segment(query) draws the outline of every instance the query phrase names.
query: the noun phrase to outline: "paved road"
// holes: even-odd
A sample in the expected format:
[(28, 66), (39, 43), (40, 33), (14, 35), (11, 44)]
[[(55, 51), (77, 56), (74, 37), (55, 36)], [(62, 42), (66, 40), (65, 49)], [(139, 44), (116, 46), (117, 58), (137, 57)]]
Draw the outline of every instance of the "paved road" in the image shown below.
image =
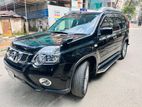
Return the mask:
[(26, 85), (18, 81), (11, 79), (4, 68), (2, 57), (0, 59), (0, 107), (142, 107), (142, 29), (136, 28), (135, 29), (131, 29), (130, 34), (130, 44), (128, 52), (126, 59), (122, 61), (118, 61), (117, 63), (113, 65), (109, 71), (93, 80), (89, 83), (89, 88), (86, 96), (81, 100), (69, 95), (60, 95), (51, 93), (41, 92), (36, 92), (30, 88)]

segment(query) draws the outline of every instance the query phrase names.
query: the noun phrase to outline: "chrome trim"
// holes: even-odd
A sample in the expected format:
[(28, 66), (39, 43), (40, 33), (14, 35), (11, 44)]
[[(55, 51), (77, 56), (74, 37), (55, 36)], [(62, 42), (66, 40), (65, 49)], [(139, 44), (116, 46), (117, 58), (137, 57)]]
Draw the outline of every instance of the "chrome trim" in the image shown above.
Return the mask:
[(28, 53), (24, 51), (23, 52), (19, 50), (12, 47), (9, 47), (9, 49), (11, 49), (15, 51), (25, 53), (23, 54), (34, 55), (30, 53)]
[[(31, 53), (23, 52), (19, 50), (17, 50), (11, 47), (9, 47), (7, 51), (7, 58), (12, 61), (16, 63), (23, 63), (27, 62), (30, 55), (33, 55)], [(9, 51), (13, 51), (19, 54), (20, 56), (18, 60), (17, 61), (14, 59), (10, 59), (10, 56), (8, 54)], [(26, 57), (24, 61), (22, 61), (22, 58), (25, 54), (26, 56)], [(16, 55), (15, 54), (15, 56), (16, 56)]]

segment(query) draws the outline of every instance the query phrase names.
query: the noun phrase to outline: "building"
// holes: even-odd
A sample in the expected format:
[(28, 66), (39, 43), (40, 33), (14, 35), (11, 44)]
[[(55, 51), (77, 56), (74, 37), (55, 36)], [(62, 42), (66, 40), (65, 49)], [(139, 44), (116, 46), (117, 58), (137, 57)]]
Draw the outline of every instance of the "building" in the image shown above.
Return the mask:
[(124, 3), (125, 5), (126, 0), (118, 0), (118, 2), (116, 6), (116, 8), (121, 9), (123, 9)]
[(102, 7), (115, 7), (115, 4), (116, 0), (88, 0), (88, 8), (90, 9), (97, 10), (101, 8)]
[(0, 34), (4, 35), (5, 36), (12, 36), (14, 34), (20, 34), (24, 33), (24, 25), (25, 19), (19, 15), (12, 11), (0, 11)]
[(27, 18), (29, 30), (32, 31), (38, 31), (41, 26), (43, 30), (46, 30), (48, 25), (48, 15), (47, 2), (44, 0), (5, 0), (5, 2), (1, 2), (0, 5), (1, 8), (0, 9), (3, 10), (12, 10), (16, 13), (24, 17), (25, 17), (26, 20)]

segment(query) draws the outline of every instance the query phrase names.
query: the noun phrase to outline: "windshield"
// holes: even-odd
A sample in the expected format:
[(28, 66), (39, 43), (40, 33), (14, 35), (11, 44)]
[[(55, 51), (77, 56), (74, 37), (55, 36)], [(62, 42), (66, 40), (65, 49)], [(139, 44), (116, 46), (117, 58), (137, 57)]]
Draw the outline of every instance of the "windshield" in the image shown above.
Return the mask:
[(89, 14), (71, 14), (64, 17), (58, 20), (50, 27), (48, 31), (53, 32), (61, 32), (73, 34), (89, 34), (93, 31), (94, 25), (95, 24), (97, 20), (97, 16), (99, 16), (99, 13), (94, 14), (96, 13), (91, 14), (91, 13)]

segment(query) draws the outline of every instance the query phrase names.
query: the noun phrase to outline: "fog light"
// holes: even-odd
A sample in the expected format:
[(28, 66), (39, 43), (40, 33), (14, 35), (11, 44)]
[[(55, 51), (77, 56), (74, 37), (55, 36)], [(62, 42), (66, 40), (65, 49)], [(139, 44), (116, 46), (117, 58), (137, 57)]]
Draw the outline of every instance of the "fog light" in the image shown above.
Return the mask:
[(49, 79), (45, 78), (40, 78), (39, 81), (41, 85), (46, 86), (50, 86), (52, 83)]

